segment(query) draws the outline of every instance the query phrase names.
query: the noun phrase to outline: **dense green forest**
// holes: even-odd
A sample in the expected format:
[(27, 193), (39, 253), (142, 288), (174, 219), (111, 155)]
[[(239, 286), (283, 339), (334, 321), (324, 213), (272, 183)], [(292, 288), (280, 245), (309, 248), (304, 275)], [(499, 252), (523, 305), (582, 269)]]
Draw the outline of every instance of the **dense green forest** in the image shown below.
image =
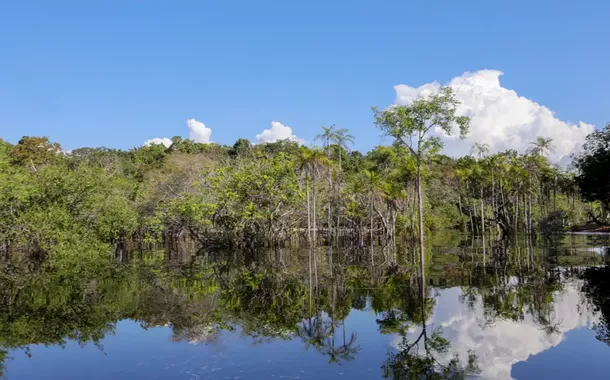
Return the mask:
[(442, 139), (426, 135), (433, 126), (467, 133), (469, 119), (455, 116), (455, 101), (447, 88), (429, 99), (421, 99), (408, 106), (394, 106), (384, 110), (374, 110), (375, 127), (371, 126), (371, 134), (384, 133), (392, 138), (393, 145), (376, 147), (365, 154), (351, 149), (355, 140), (346, 128), (322, 127), (317, 146), (306, 147), (292, 141), (256, 144), (241, 138), (231, 146), (198, 143), (174, 136), (171, 146), (151, 145), (125, 151), (106, 148), (80, 148), (67, 152), (46, 137), (23, 137), (15, 146), (0, 139), (0, 251), (24, 251), (36, 255), (86, 255), (93, 252), (106, 252), (123, 244), (143, 244), (180, 239), (192, 239), (204, 245), (250, 246), (282, 244), (298, 241), (312, 245), (337, 245), (362, 247), (372, 243), (394, 246), (399, 239), (412, 239), (424, 232), (446, 229), (457, 229), (483, 236), (511, 236), (518, 233), (558, 232), (577, 224), (593, 222), (605, 225), (610, 209), (608, 170), (610, 125), (589, 136), (583, 153), (573, 159), (573, 167), (563, 168), (553, 165), (546, 157), (553, 148), (553, 141), (542, 136), (532, 143), (530, 152), (521, 153), (511, 150), (490, 155), (488, 145), (476, 143), (470, 156), (452, 158), (442, 154)]

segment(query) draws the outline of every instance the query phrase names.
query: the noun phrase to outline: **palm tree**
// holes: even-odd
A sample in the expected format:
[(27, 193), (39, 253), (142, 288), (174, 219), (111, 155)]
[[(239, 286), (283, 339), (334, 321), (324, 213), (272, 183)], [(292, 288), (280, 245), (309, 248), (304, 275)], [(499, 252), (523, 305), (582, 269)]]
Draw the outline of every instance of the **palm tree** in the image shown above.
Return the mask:
[(536, 141), (529, 143), (532, 145), (531, 152), (536, 155), (539, 155), (545, 157), (550, 153), (555, 153), (555, 147), (553, 143), (553, 138), (538, 136)]
[(325, 340), (331, 335), (331, 327), (328, 321), (325, 321), (321, 313), (316, 313), (315, 315), (304, 320), (297, 328), (297, 335), (305, 342), (307, 347), (312, 346), (319, 351), (322, 351), (325, 345)]
[(330, 142), (334, 140), (336, 135), (336, 131), (335, 126), (334, 124), (329, 127), (321, 126), (322, 130), (322, 132), (315, 136), (315, 141), (322, 140), (324, 141), (324, 146), (327, 150), (328, 156), (330, 159)]
[(329, 189), (328, 206), (328, 241), (331, 246), (332, 244), (331, 233), (332, 229), (331, 208), (332, 199), (331, 196), (332, 184), (332, 180), (331, 161), (330, 142), (335, 140), (337, 131), (334, 124), (329, 127), (321, 126), (323, 132), (315, 136), (315, 140), (324, 140), (324, 145), (326, 149), (327, 153), (328, 173)]
[[(307, 193), (308, 221), (308, 235), (311, 243), (315, 246), (317, 241), (316, 232), (317, 234), (316, 217), (316, 205), (317, 197), (316, 184), (318, 176), (328, 160), (320, 149), (308, 149), (303, 147), (301, 150), (300, 165), (301, 173), (305, 176)], [(309, 196), (309, 178), (312, 179), (312, 207), (310, 207)], [(311, 232), (312, 222), (313, 220), (313, 240), (310, 236)]]
[[(333, 140), (338, 148), (338, 152), (339, 176), (340, 174), (339, 181), (342, 177), (342, 150), (349, 152), (349, 144), (353, 145), (355, 141), (354, 136), (350, 134), (348, 129), (344, 128), (341, 128), (337, 130), (336, 129)], [(340, 222), (341, 215), (339, 210), (337, 210), (336, 230), (336, 239), (338, 245)]]
[(353, 331), (348, 341), (346, 337), (345, 327), (345, 323), (343, 320), (343, 344), (337, 347), (335, 339), (334, 332), (331, 332), (329, 338), (327, 338), (325, 345), (320, 350), (321, 353), (329, 356), (329, 363), (336, 363), (340, 364), (341, 361), (351, 361), (355, 358), (355, 354), (360, 351), (360, 346), (356, 344), (356, 340), (357, 334)]
[(489, 144), (485, 143), (481, 143), (475, 142), (475, 143), (471, 149), (471, 155), (478, 159), (481, 159), (489, 154), (490, 150), (490, 148)]
[(349, 145), (353, 145), (355, 142), (355, 137), (351, 134), (350, 134), (348, 129), (344, 128), (341, 128), (337, 130), (336, 129), (333, 140), (338, 147), (339, 151), (339, 171), (341, 174), (342, 166), (341, 164), (342, 160), (342, 152), (343, 148), (346, 152), (349, 152)]

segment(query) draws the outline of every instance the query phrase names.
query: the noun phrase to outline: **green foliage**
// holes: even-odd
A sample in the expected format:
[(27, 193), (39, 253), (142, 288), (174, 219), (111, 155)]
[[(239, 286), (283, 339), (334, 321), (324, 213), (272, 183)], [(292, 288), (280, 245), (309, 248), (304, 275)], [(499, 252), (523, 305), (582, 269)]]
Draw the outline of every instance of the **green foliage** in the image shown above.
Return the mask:
[(610, 123), (606, 127), (596, 131), (587, 136), (583, 152), (575, 158), (574, 164), (578, 171), (576, 181), (584, 198), (589, 202), (599, 201), (607, 213), (610, 213)]
[(209, 177), (210, 187), (217, 201), (217, 208), (215, 214), (215, 223), (222, 230), (237, 231), (248, 236), (254, 236), (260, 234), (264, 236), (274, 236), (281, 231), (286, 229), (285, 221), (279, 218), (293, 211), (303, 197), (298, 185), (298, 179), (295, 167), (296, 161), (282, 152), (270, 158), (262, 157), (255, 160), (237, 160), (233, 165), (221, 168)]
[(593, 328), (596, 333), (596, 338), (600, 341), (610, 345), (610, 295), (609, 291), (610, 287), (610, 268), (607, 266), (603, 267), (590, 267), (585, 270), (582, 276), (585, 281), (583, 288), (583, 292), (587, 295), (588, 302), (596, 308), (600, 313), (600, 321), (594, 324)]
[(11, 154), (13, 147), (10, 143), (7, 142), (0, 138), (0, 170), (6, 169), (9, 165), (11, 160)]
[(10, 156), (13, 164), (31, 168), (32, 170), (36, 170), (38, 166), (57, 162), (61, 157), (61, 146), (57, 143), (50, 142), (47, 137), (33, 137), (25, 136), (11, 149)]
[(439, 152), (442, 147), (442, 142), (438, 136), (430, 136), (429, 132), (434, 128), (438, 128), (449, 136), (454, 128), (458, 128), (460, 136), (464, 136), (468, 131), (470, 121), (467, 116), (456, 116), (456, 108), (459, 103), (450, 87), (442, 87), (439, 91), (428, 98), (420, 98), (415, 100), (409, 105), (395, 105), (381, 111), (373, 107), (376, 124), (384, 133), (393, 138), (395, 143), (409, 148), (418, 161), (427, 154), (434, 154)]
[(63, 165), (52, 165), (32, 171), (18, 167), (13, 167), (0, 171), (0, 176), (4, 178), (0, 183), (2, 189), (0, 197), (0, 236), (5, 243), (18, 249), (24, 249), (29, 251), (51, 253), (55, 245), (68, 244), (78, 245), (83, 241), (99, 241), (99, 243), (113, 243), (131, 236), (137, 227), (138, 216), (133, 204), (133, 198), (136, 190), (135, 182), (117, 174), (93, 167), (81, 166), (71, 169)]
[(256, 146), (256, 150), (261, 153), (269, 155), (275, 155), (280, 153), (284, 153), (289, 156), (298, 156), (300, 149), (300, 145), (298, 142), (290, 140), (280, 140), (270, 143), (264, 143)]
[(249, 140), (241, 138), (235, 142), (233, 146), (229, 152), (229, 155), (233, 157), (246, 155), (250, 153), (252, 146), (252, 145)]
[[(431, 97), (417, 100), (408, 106), (395, 106), (375, 113), (377, 125), (395, 139), (393, 146), (377, 146), (366, 154), (348, 151), (354, 137), (344, 128), (328, 127), (320, 137), (326, 149), (309, 148), (289, 140), (254, 145), (245, 139), (238, 140), (232, 147), (199, 143), (174, 136), (171, 146), (154, 145), (123, 151), (104, 148), (80, 148), (68, 153), (61, 152), (59, 145), (39, 137), (25, 137), (15, 146), (0, 140), (0, 250), (18, 250), (49, 254), (57, 244), (75, 244), (82, 240), (101, 247), (112, 247), (122, 243), (173, 240), (189, 236), (202, 243), (247, 244), (275, 243), (294, 235), (304, 238), (325, 236), (327, 245), (338, 230), (349, 233), (355, 245), (363, 246), (372, 235), (380, 236), (384, 244), (399, 237), (410, 237), (417, 232), (418, 188), (421, 184), (424, 231), (464, 228), (476, 233), (500, 225), (511, 232), (538, 224), (552, 212), (564, 210), (570, 223), (581, 222), (586, 216), (587, 206), (576, 196), (574, 175), (551, 165), (544, 155), (553, 148), (549, 139), (538, 140), (536, 154), (521, 155), (511, 150), (489, 156), (485, 144), (476, 145), (475, 158), (464, 157), (456, 159), (438, 154), (441, 142), (436, 135), (430, 137), (431, 128), (467, 130), (468, 120), (455, 115), (456, 101), (448, 88)], [(592, 155), (583, 154), (576, 162), (581, 163), (580, 184), (586, 179), (585, 164), (593, 162)], [(602, 202), (603, 181), (599, 181), (601, 187), (586, 193), (588, 199)], [(588, 151), (602, 152), (603, 144), (594, 145), (604, 134), (600, 132), (590, 142)]]
[(539, 224), (539, 228), (542, 234), (547, 235), (565, 232), (569, 226), (567, 222), (568, 220), (568, 216), (566, 212), (562, 210), (552, 212), (541, 220)]

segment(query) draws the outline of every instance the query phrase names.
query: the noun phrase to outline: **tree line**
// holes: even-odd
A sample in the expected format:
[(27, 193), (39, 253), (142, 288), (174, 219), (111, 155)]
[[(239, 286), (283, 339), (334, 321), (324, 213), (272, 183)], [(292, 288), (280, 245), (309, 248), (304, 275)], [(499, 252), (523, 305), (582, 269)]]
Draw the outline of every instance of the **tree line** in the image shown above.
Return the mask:
[(5, 252), (18, 250), (40, 255), (107, 251), (117, 245), (189, 238), (206, 245), (212, 244), (250, 246), (277, 244), (302, 239), (310, 245), (395, 246), (399, 239), (417, 239), (423, 259), (425, 232), (446, 229), (461, 229), (471, 234), (510, 236), (519, 233), (533, 234), (539, 231), (561, 231), (569, 226), (587, 222), (606, 223), (610, 212), (610, 182), (608, 176), (610, 125), (590, 135), (582, 153), (573, 160), (573, 169), (560, 168), (549, 161), (548, 155), (553, 149), (552, 139), (539, 137), (525, 154), (510, 150), (492, 154), (486, 144), (475, 144), (471, 156), (454, 158), (441, 154), (442, 139), (431, 131), (440, 130), (447, 134), (457, 131), (462, 136), (468, 132), (469, 118), (456, 115), (457, 101), (449, 88), (442, 88), (438, 93), (407, 105), (373, 110), (375, 126), (393, 140), (391, 146), (377, 146), (365, 154), (352, 149), (354, 138), (346, 128), (324, 127), (316, 139), (322, 146), (307, 147), (290, 140), (259, 144), (241, 138), (232, 145), (204, 144), (174, 136), (171, 146), (153, 145), (126, 150), (103, 148), (81, 148), (67, 152), (46, 137), (23, 137), (15, 146), (0, 139), (0, 250)]

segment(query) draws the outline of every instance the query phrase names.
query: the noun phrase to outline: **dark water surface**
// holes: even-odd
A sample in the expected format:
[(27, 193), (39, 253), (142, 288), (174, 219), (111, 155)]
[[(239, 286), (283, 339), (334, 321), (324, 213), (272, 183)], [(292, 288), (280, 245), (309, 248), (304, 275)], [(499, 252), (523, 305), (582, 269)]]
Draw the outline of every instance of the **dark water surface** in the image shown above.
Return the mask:
[(166, 250), (118, 255), (115, 259), (62, 260), (41, 264), (13, 258), (0, 261), (0, 372), (8, 379), (319, 379), (441, 378), (534, 379), (608, 378), (610, 371), (610, 332), (607, 319), (610, 314), (610, 272), (605, 266), (610, 239), (606, 236), (567, 236), (549, 241), (521, 239), (512, 243), (491, 242), (483, 249), (479, 241), (453, 234), (436, 235), (429, 243), (425, 287), (422, 293), (412, 248), (375, 249), (372, 262), (370, 251), (335, 250), (331, 272), (327, 248), (319, 248), (314, 261), (309, 250), (267, 250), (254, 253), (219, 253)]

